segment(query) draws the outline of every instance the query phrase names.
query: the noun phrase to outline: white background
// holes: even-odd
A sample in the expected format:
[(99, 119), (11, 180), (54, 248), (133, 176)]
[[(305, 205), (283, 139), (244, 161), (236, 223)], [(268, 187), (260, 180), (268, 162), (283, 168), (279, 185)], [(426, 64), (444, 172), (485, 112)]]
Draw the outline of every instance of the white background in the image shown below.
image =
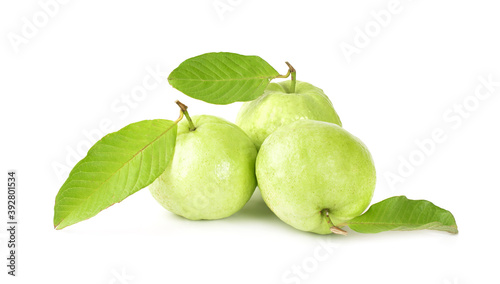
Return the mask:
[[(41, 5), (49, 0), (35, 1), (1, 1), (0, 12), (1, 169), (4, 182), (0, 196), (2, 223), (6, 221), (6, 171), (17, 169), (19, 180), (19, 246), (17, 279), (6, 275), (7, 235), (3, 224), (0, 234), (0, 282), (7, 283), (432, 283), (499, 283), (498, 268), (500, 251), (498, 221), (500, 138), (500, 88), (497, 84), (488, 95), (479, 78), (500, 82), (500, 3), (492, 1), (255, 1), (69, 1), (49, 7), (50, 17)], [(168, 85), (167, 74), (187, 58), (211, 51), (227, 51), (260, 56), (284, 74), (287, 69), (283, 61), (290, 61), (298, 71), (298, 79), (309, 82), (323, 89), (333, 102), (345, 128), (363, 140), (372, 152), (378, 172), (378, 181), (373, 203), (397, 195), (429, 200), (453, 213), (460, 229), (459, 235), (431, 231), (395, 232), (365, 235), (350, 231), (347, 237), (329, 235), (323, 236), (298, 231), (280, 221), (265, 205), (258, 194), (238, 213), (224, 220), (193, 222), (173, 215), (159, 206), (145, 189), (91, 219), (56, 232), (52, 224), (54, 199), (69, 170), (88, 148), (89, 134), (92, 140), (135, 121), (158, 118), (175, 119), (178, 113), (176, 98), (188, 105), (191, 114), (214, 114), (233, 121), (241, 104), (214, 106), (188, 98)], [(433, 142), (433, 149), (428, 145), (434, 131), (444, 132), (445, 139)], [(136, 95), (145, 79), (152, 85), (143, 96)], [(158, 82), (150, 78), (150, 69), (159, 69), (161, 78)], [(341, 48), (349, 45), (357, 52), (347, 57)], [(416, 142), (426, 141), (430, 151), (422, 152)], [(388, 15), (392, 16), (377, 24), (374, 14)], [(404, 159), (415, 169), (400, 172)], [(401, 177), (395, 185), (388, 181), (388, 175)], [(490, 97), (475, 97), (476, 88)], [(214, 4), (231, 9), (219, 13)], [(370, 35), (362, 40), (367, 28)], [(297, 268), (303, 273), (293, 276)]]

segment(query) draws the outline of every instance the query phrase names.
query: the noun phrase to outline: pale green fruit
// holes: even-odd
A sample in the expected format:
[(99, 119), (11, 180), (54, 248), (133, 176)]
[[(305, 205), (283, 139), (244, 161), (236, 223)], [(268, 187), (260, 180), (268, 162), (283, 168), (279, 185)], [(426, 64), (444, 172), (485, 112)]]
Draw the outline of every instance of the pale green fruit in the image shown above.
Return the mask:
[(207, 219), (218, 219), (228, 217), (242, 208), (252, 195), (256, 187), (255, 162), (257, 150), (249, 138), (238, 126), (218, 117), (204, 115), (192, 117), (196, 129), (190, 132), (188, 123), (185, 119), (179, 124), (174, 156), (172, 162), (160, 177), (149, 186), (150, 190), (155, 199), (168, 210), (176, 214), (192, 220)]
[(263, 95), (253, 101), (243, 104), (236, 118), (236, 124), (242, 128), (249, 136), (259, 149), (265, 138), (280, 127), (300, 119), (309, 119), (334, 123), (341, 126), (341, 122), (331, 102), (321, 89), (305, 82), (297, 81), (296, 86), (295, 93), (290, 93), (291, 80), (287, 80), (279, 83), (271, 83), (266, 89)]
[(374, 191), (376, 179), (375, 169), (371, 155), (365, 145), (357, 138), (342, 128), (335, 124), (310, 120), (299, 120), (280, 128), (268, 137), (263, 144), (258, 154), (256, 164), (256, 173), (259, 186), (264, 200), (271, 210), (282, 220), (288, 224), (300, 230), (323, 234), (330, 233), (330, 226), (326, 214), (328, 210), (333, 225), (341, 227), (349, 220), (359, 215), (368, 207)]

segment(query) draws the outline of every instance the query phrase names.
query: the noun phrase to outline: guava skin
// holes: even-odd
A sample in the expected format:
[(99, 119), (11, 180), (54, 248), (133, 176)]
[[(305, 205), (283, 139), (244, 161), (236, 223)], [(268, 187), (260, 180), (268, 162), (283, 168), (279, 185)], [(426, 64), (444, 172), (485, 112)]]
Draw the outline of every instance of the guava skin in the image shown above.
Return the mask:
[(248, 134), (258, 149), (261, 145), (267, 136), (282, 126), (301, 119), (309, 119), (334, 123), (342, 126), (340, 119), (333, 106), (332, 103), (322, 90), (306, 82), (296, 81), (296, 86), (295, 93), (290, 93), (291, 80), (287, 80), (279, 83), (270, 83), (263, 95), (253, 101), (243, 104), (236, 118), (236, 124)]
[(233, 214), (242, 208), (251, 197), (256, 187), (255, 162), (257, 151), (249, 137), (236, 125), (218, 117), (203, 115), (192, 117), (196, 129), (190, 132), (188, 123), (185, 119), (179, 123), (175, 151), (171, 164), (167, 168), (149, 187), (151, 194), (166, 209), (176, 214), (192, 220), (225, 218)]
[(376, 181), (376, 174), (373, 160), (366, 146), (357, 138), (336, 124), (310, 120), (299, 120), (280, 128), (269, 136), (262, 145), (258, 154), (256, 164), (256, 173), (259, 186), (264, 200), (270, 209), (284, 222), (300, 230), (322, 234), (330, 234), (329, 226), (324, 209), (327, 209), (333, 225), (340, 227), (344, 226), (346, 221), (358, 216), (368, 207), (372, 198)]

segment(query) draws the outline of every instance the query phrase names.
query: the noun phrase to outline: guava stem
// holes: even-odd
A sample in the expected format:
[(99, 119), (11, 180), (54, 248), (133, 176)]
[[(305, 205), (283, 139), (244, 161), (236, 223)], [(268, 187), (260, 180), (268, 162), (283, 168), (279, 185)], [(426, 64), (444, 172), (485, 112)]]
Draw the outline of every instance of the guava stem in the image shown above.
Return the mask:
[(346, 236), (348, 233), (348, 232), (338, 227), (334, 226), (330, 227), (330, 229), (332, 233)]
[[(177, 99), (176, 103), (180, 108), (181, 109), (181, 113), (185, 116), (188, 121), (189, 125), (189, 130), (192, 131), (196, 130), (196, 127), (195, 127), (191, 118), (187, 110), (188, 107), (179, 101)], [(179, 120), (183, 118), (181, 116)]]
[(292, 65), (288, 62), (284, 62), (288, 65), (289, 69), (290, 74), (291, 72), (291, 82), (290, 93), (295, 93), (296, 85), (296, 71)]
[(334, 225), (333, 224), (331, 220), (329, 215), (329, 211), (328, 209), (324, 209), (323, 211), (325, 214), (327, 221), (327, 222), (330, 226), (330, 231), (335, 234), (344, 235), (344, 236), (348, 234), (347, 231), (344, 230)]

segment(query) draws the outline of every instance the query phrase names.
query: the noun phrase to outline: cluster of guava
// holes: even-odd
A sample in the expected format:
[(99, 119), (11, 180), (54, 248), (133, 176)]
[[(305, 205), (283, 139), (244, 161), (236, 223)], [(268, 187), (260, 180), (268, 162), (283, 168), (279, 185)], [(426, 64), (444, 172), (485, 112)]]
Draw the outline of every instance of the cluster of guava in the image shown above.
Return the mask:
[(165, 171), (150, 187), (151, 193), (160, 204), (173, 213), (192, 220), (225, 218), (240, 210), (251, 197), (257, 185), (266, 204), (281, 220), (300, 230), (323, 234), (344, 232), (341, 228), (349, 220), (360, 215), (369, 206), (375, 186), (376, 176), (373, 160), (366, 146), (357, 138), (341, 127), (341, 122), (331, 102), (322, 90), (308, 83), (296, 81), (295, 92), (290, 92), (291, 80), (278, 83), (271, 83), (261, 97), (243, 105), (234, 124), (218, 117), (203, 115), (193, 117), (192, 124), (184, 120), (179, 124), (175, 153), (171, 163)]

